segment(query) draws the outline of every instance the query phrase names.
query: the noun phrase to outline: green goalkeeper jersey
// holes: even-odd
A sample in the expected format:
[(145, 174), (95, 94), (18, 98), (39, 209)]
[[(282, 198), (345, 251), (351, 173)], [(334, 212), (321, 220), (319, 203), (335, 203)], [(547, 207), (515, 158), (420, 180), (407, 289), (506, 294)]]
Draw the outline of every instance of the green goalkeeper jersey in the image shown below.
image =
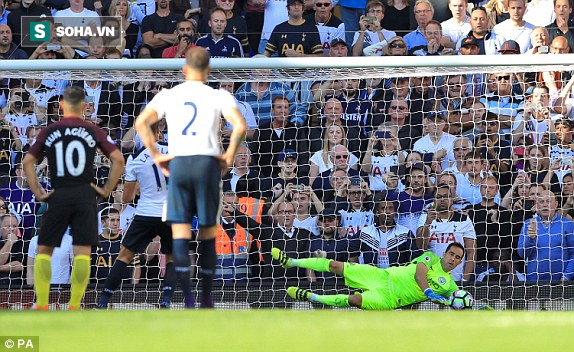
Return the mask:
[(416, 267), (418, 263), (424, 263), (428, 268), (427, 279), (429, 286), (434, 292), (447, 298), (455, 291), (459, 289), (450, 274), (443, 270), (440, 262), (441, 258), (431, 252), (426, 252), (405, 266), (391, 267), (385, 269), (389, 274), (389, 279), (391, 283), (391, 291), (398, 301), (400, 306), (404, 306), (420, 302), (427, 300), (427, 298), (415, 280)]

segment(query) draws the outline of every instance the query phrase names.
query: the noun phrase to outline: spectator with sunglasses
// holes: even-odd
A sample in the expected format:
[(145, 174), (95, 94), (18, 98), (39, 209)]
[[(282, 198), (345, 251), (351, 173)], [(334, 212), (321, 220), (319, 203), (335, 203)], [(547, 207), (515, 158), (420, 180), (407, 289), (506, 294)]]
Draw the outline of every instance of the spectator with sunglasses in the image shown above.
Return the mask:
[(388, 125), (398, 130), (397, 135), (400, 145), (400, 150), (411, 150), (414, 144), (422, 135), (422, 121), (416, 120), (411, 112), (408, 101), (404, 99), (393, 99), (388, 105), (387, 113), (388, 119)]
[(459, 174), (463, 174), (466, 170), (465, 169), (465, 158), (466, 154), (473, 150), (473, 145), (472, 141), (465, 137), (459, 137), (454, 140), (453, 145), (453, 152), (455, 160), (451, 164), (451, 166), (443, 171), (443, 173), (451, 173), (455, 175)]
[(323, 199), (322, 195), (334, 190), (334, 186), (331, 182), (331, 174), (337, 171), (345, 171), (350, 177), (359, 176), (359, 172), (351, 167), (350, 162), (350, 153), (347, 147), (341, 144), (333, 146), (329, 153), (329, 157), (333, 162), (333, 167), (321, 173), (314, 181), (312, 185), (313, 190), (316, 192), (320, 199)]
[[(521, 97), (516, 95), (513, 92), (512, 79), (512, 73), (499, 72), (501, 73), (493, 73), (489, 74), (487, 82), (487, 93), (479, 100), (485, 105), (487, 110), (498, 115), (500, 123), (502, 135), (504, 136), (504, 139), (510, 140), (511, 136), (510, 137), (511, 126), (518, 113), (519, 108), (523, 107), (523, 101)], [(513, 132), (512, 137), (514, 138), (515, 134)]]
[(337, 17), (332, 13), (333, 7), (332, 0), (314, 0), (313, 5), (314, 13), (309, 14), (304, 17), (307, 22), (311, 23), (315, 23), (320, 36), (321, 42), (323, 47), (324, 55), (329, 56), (330, 52), (331, 43), (339, 43), (339, 41), (346, 46), (345, 37), (345, 24)]
[(384, 48), (383, 55), (386, 56), (407, 56), (408, 54), (407, 45), (403, 38), (399, 36), (395, 36), (388, 40), (388, 45)]

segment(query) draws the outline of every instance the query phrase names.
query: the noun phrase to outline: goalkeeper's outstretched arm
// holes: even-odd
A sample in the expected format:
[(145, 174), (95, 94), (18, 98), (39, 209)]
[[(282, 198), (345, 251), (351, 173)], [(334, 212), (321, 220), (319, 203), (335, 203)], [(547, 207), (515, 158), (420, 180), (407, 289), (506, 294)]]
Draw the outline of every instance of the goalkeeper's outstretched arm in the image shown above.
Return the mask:
[(428, 267), (423, 263), (418, 263), (416, 267), (415, 278), (416, 281), (422, 292), (425, 292), (426, 289), (429, 289), (429, 286), (427, 280)]
[(418, 263), (416, 267), (415, 280), (425, 295), (430, 300), (435, 303), (448, 305), (449, 300), (441, 295), (435, 293), (429, 286), (427, 280), (427, 274), (429, 270), (427, 266), (423, 263)]

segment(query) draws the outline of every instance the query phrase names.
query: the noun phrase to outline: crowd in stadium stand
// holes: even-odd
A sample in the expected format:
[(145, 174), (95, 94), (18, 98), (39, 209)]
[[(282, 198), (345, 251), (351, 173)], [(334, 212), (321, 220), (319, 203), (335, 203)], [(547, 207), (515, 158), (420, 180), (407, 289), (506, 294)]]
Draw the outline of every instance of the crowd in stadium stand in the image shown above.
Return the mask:
[[(279, 247), (292, 257), (320, 257), (371, 264), (381, 268), (406, 263), (427, 249), (441, 256), (449, 242), (462, 242), (466, 251), (464, 262), (451, 273), (455, 280), (484, 282), (567, 281), (574, 279), (574, 181), (571, 167), (574, 162), (574, 76), (569, 72), (492, 73), (426, 77), (283, 82), (217, 82), (218, 87), (233, 93), (248, 125), (247, 139), (238, 152), (233, 167), (223, 177), (222, 217), (217, 238), (218, 279), (236, 283), (259, 279), (336, 280), (329, 274), (283, 268), (271, 260), (271, 247)], [(213, 57), (277, 56), (281, 57), (322, 56), (537, 55), (567, 54), (574, 48), (574, 25), (571, 0), (491, 0), (487, 1), (445, 0), (214, 0), (143, 0), (0, 0), (0, 60), (180, 58), (190, 46), (206, 46)], [(36, 233), (46, 206), (35, 200), (22, 173), (21, 160), (42, 126), (61, 119), (60, 97), (67, 85), (84, 87), (87, 97), (84, 117), (103, 127), (127, 156), (143, 147), (133, 127), (134, 120), (156, 93), (175, 84), (164, 80), (131, 81), (0, 79), (0, 284), (33, 284), (32, 268), (37, 248)], [(20, 45), (26, 30), (21, 27), (21, 16), (39, 16), (55, 25), (72, 17), (119, 16), (120, 39), (111, 44), (98, 37), (55, 40), (31, 48)], [(121, 185), (101, 206), (100, 244), (93, 252), (93, 283), (103, 282), (118, 253), (122, 234), (134, 216), (134, 204), (123, 202)], [(135, 259), (126, 275), (126, 283), (158, 282), (165, 271), (165, 258), (157, 240)], [(71, 256), (71, 239), (67, 235), (54, 255), (53, 283), (69, 283)], [(99, 185), (105, 182), (110, 162), (98, 154), (94, 174)], [(45, 188), (50, 186), (46, 159), (36, 167)], [(162, 142), (168, 142), (167, 126), (160, 125)], [(223, 146), (230, 133), (229, 127), (222, 123)]]

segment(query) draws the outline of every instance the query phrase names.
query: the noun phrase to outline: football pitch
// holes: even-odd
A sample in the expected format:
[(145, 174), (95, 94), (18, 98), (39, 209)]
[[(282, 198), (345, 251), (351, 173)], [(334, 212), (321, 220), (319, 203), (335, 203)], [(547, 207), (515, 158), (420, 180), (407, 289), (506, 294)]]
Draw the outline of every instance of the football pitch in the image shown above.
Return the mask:
[[(188, 351), (362, 351), (475, 351), (572, 351), (573, 343), (571, 337), (574, 330), (574, 312), (474, 311), (440, 311), (436, 312), (410, 311), (377, 312), (330, 310), (299, 311), (287, 310), (265, 310), (151, 311), (82, 311), (78, 312), (58, 311), (45, 312), (25, 311), (1, 311), (2, 336), (15, 335), (40, 336), (40, 351), (103, 351), (107, 352)], [(0, 346), (0, 351), (9, 351), (4, 346)]]

